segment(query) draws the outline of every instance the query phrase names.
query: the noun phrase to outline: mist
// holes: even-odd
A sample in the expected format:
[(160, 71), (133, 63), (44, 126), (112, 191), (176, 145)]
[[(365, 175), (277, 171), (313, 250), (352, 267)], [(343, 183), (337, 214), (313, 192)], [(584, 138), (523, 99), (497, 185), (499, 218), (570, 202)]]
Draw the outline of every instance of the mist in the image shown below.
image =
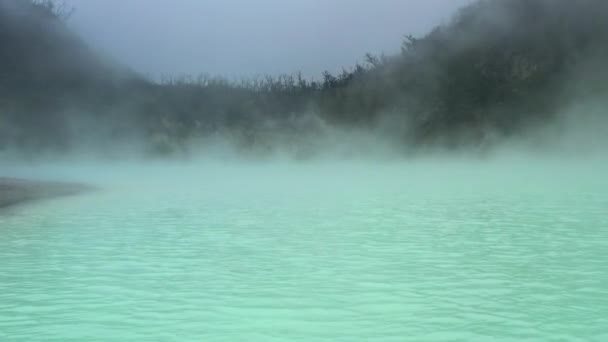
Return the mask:
[[(6, 37), (23, 58), (4, 56), (4, 66), (15, 65), (2, 85), (7, 90), (0, 115), (0, 157), (8, 163), (132, 163), (146, 161), (155, 163), (244, 162), (320, 162), (367, 161), (373, 163), (400, 162), (420, 159), (463, 158), (486, 161), (504, 158), (601, 158), (606, 145), (605, 56), (607, 51), (601, 42), (608, 29), (599, 19), (605, 8), (560, 1), (504, 1), (409, 3), (382, 2), (372, 5), (333, 2), (326, 7), (314, 2), (280, 5), (271, 1), (256, 4), (255, 11), (236, 3), (216, 4), (184, 1), (169, 7), (153, 2), (121, 4), (88, 0), (76, 3), (2, 1)], [(92, 17), (114, 12), (115, 26)], [(244, 33), (252, 33), (255, 38), (245, 43)], [(197, 26), (201, 14), (211, 18)], [(41, 44), (16, 44), (29, 39)], [(278, 24), (262, 17), (282, 18)], [(195, 44), (197, 38), (215, 41)], [(211, 57), (225, 64), (207, 63)]]
[[(232, 79), (249, 78), (260, 75), (302, 72), (307, 77), (319, 77), (323, 71), (340, 72), (342, 68), (356, 63), (368, 52), (392, 54), (398, 52), (399, 42), (405, 34), (423, 35), (439, 23), (449, 18), (456, 9), (472, 1), (464, 0), (399, 1), (389, 0), (376, 1), (372, 4), (365, 1), (289, 1), (268, 0), (252, 2), (239, 0), (223, 2), (183, 0), (171, 2), (160, 0), (146, 1), (143, 7), (141, 1), (120, 1), (80, 0), (67, 3), (77, 10), (67, 23), (95, 48), (134, 68), (141, 73), (157, 78), (170, 75), (206, 73), (225, 76)], [(112, 18), (111, 26), (99, 18)]]
[(608, 302), (600, 300), (606, 294), (608, 231), (608, 154), (608, 0), (319, 1), (70, 0), (65, 3), (46, 0), (0, 0), (0, 327), (3, 340), (112, 341), (281, 341), (590, 340), (605, 341)]

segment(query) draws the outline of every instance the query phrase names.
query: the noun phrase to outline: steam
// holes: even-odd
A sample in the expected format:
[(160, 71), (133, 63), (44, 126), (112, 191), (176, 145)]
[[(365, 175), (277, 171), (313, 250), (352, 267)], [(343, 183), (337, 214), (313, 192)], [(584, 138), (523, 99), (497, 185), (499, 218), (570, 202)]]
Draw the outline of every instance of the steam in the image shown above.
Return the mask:
[[(600, 158), (606, 146), (608, 133), (604, 80), (608, 79), (604, 60), (605, 52), (597, 43), (603, 33), (589, 32), (583, 17), (600, 10), (567, 1), (481, 1), (460, 11), (452, 22), (440, 26), (425, 37), (407, 39), (399, 56), (368, 56), (366, 62), (336, 75), (324, 74), (322, 79), (308, 79), (299, 74), (257, 78), (240, 82), (206, 76), (172, 79), (162, 82), (146, 79), (124, 67), (99, 57), (62, 25), (52, 10), (37, 12), (14, 0), (1, 0), (0, 4), (15, 36), (23, 38), (42, 36), (58, 40), (48, 54), (50, 62), (42, 70), (35, 51), (24, 50), (30, 59), (22, 63), (32, 80), (15, 86), (15, 91), (0, 109), (0, 158), (6, 163), (52, 161), (122, 162), (167, 160), (172, 162), (227, 161), (336, 161), (363, 160), (381, 162), (450, 157), (486, 160), (507, 156)], [(577, 51), (545, 61), (546, 52), (526, 54), (528, 35), (543, 35), (543, 24), (561, 33), (562, 28), (552, 21), (565, 19), (574, 38), (563, 39), (578, 44)], [(52, 85), (56, 92), (41, 95), (36, 84)], [(486, 50), (488, 44), (497, 44), (508, 38), (514, 42)], [(527, 25), (526, 17), (535, 15), (543, 22)], [(25, 26), (14, 19), (25, 14), (30, 20)], [(557, 41), (550, 48), (567, 52)], [(76, 60), (64, 58), (76, 50)]]

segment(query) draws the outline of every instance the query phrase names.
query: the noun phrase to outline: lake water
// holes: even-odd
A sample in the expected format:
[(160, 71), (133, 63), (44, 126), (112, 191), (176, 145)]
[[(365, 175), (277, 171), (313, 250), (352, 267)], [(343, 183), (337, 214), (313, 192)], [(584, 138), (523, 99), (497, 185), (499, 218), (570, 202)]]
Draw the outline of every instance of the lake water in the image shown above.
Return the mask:
[(139, 168), (121, 172), (83, 172), (80, 177), (98, 180), (103, 185), (101, 191), (74, 197), (43, 201), (11, 208), (0, 213), (0, 341), (457, 341), (486, 340), (509, 341), (533, 340), (608, 341), (608, 181), (596, 166), (565, 169), (559, 165), (478, 167), (437, 163), (430, 165), (259, 166), (214, 168)]

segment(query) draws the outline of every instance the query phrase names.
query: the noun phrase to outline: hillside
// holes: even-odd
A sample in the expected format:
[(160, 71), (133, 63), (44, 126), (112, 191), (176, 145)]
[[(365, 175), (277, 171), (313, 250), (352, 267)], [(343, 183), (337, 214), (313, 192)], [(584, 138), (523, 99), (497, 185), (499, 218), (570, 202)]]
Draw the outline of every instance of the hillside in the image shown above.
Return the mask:
[(406, 116), (410, 127), (407, 138), (411, 143), (433, 143), (440, 137), (449, 145), (460, 143), (478, 143), (488, 131), (501, 135), (512, 135), (529, 125), (548, 121), (568, 102), (581, 100), (583, 95), (601, 96), (606, 91), (608, 43), (608, 3), (600, 0), (571, 1), (565, 0), (484, 0), (462, 9), (448, 25), (438, 27), (423, 38), (408, 37), (402, 46), (402, 55), (372, 60), (374, 66), (367, 72), (351, 72), (340, 76), (346, 84), (325, 96), (325, 115), (349, 122), (361, 120), (368, 123), (388, 112)]
[(109, 61), (105, 61), (94, 53), (77, 35), (69, 31), (61, 17), (60, 8), (55, 7), (52, 2), (33, 2), (18, 0), (0, 0), (0, 143), (18, 145), (19, 147), (37, 149), (46, 146), (66, 147), (69, 142), (69, 111), (91, 111), (120, 102), (121, 88), (138, 81), (139, 76)]
[(334, 129), (366, 130), (382, 136), (404, 150), (425, 146), (455, 148), (492, 145), (503, 138), (517, 135), (552, 121), (566, 105), (604, 96), (607, 91), (606, 58), (608, 54), (608, 3), (602, 0), (481, 0), (459, 11), (449, 23), (438, 27), (424, 37), (406, 37), (399, 56), (368, 56), (364, 65), (357, 65), (338, 75), (324, 74), (321, 80), (306, 80), (294, 74), (235, 83), (218, 78), (200, 77), (184, 78), (155, 83), (96, 55), (73, 33), (68, 30), (52, 3), (14, 0), (0, 0), (0, 146), (34, 151), (49, 149), (67, 151), (83, 139), (93, 146), (138, 140), (147, 153), (163, 155), (188, 152), (207, 137), (221, 137), (245, 152), (255, 150), (267, 153), (287, 146), (289, 151), (307, 149), (323, 149), (323, 136), (331, 135)]

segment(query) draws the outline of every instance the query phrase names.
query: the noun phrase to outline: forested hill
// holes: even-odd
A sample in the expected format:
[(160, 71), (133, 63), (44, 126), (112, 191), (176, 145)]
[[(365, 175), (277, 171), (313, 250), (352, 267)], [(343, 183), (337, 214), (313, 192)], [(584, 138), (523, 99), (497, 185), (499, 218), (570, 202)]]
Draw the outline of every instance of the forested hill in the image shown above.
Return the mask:
[(600, 0), (483, 0), (460, 10), (449, 24), (438, 27), (424, 38), (407, 37), (402, 47), (401, 55), (373, 61), (375, 67), (360, 76), (345, 73), (343, 79), (355, 78), (333, 98), (348, 98), (355, 101), (337, 101), (330, 111), (343, 113), (345, 120), (351, 121), (353, 113), (367, 119), (391, 110), (408, 116), (413, 129), (411, 137), (419, 141), (431, 142), (438, 137), (452, 137), (451, 144), (467, 136), (474, 141), (489, 130), (506, 135), (512, 134), (535, 122), (547, 120), (568, 101), (576, 101), (580, 95), (606, 92), (608, 44), (608, 2)]
[(65, 147), (72, 142), (68, 141), (70, 136), (68, 111), (75, 109), (81, 111), (100, 104), (106, 100), (116, 103), (123, 94), (121, 89), (130, 84), (141, 83), (143, 79), (134, 73), (98, 56), (74, 33), (67, 28), (65, 21), (70, 12), (68, 8), (56, 5), (50, 1), (0, 0), (0, 146), (16, 145), (20, 147), (36, 148), (51, 147)]
[(71, 12), (66, 8), (57, 6), (50, 2), (32, 2), (21, 0), (0, 0), (0, 71), (2, 76), (0, 82), (4, 96), (8, 90), (12, 96), (26, 95), (55, 96), (63, 94), (84, 96), (112, 84), (118, 84), (130, 78), (139, 77), (134, 73), (129, 73), (126, 68), (119, 67), (109, 61), (105, 61), (94, 53), (76, 34), (69, 31), (64, 22), (65, 17)]
[[(399, 54), (390, 56), (367, 55), (365, 62), (336, 75), (326, 73), (316, 80), (306, 80), (296, 74), (268, 77), (237, 83), (214, 77), (184, 77), (159, 83), (147, 80), (126, 68), (98, 56), (74, 33), (67, 28), (64, 21), (69, 11), (48, 1), (0, 0), (0, 149), (66, 152), (86, 141), (88, 146), (106, 148), (109, 142), (119, 145), (137, 140), (147, 153), (158, 155), (186, 153), (209, 137), (221, 137), (243, 151), (269, 152), (282, 148), (308, 155), (323, 147), (323, 138), (338, 129), (368, 130), (406, 150), (428, 145), (454, 148), (492, 144), (504, 137), (509, 137), (551, 121), (564, 105), (591, 98), (601, 98), (607, 94), (608, 20), (608, 2), (603, 0), (481, 0), (459, 11), (448, 24), (439, 26), (423, 37), (406, 36)], [(332, 139), (349, 139), (343, 135)]]

